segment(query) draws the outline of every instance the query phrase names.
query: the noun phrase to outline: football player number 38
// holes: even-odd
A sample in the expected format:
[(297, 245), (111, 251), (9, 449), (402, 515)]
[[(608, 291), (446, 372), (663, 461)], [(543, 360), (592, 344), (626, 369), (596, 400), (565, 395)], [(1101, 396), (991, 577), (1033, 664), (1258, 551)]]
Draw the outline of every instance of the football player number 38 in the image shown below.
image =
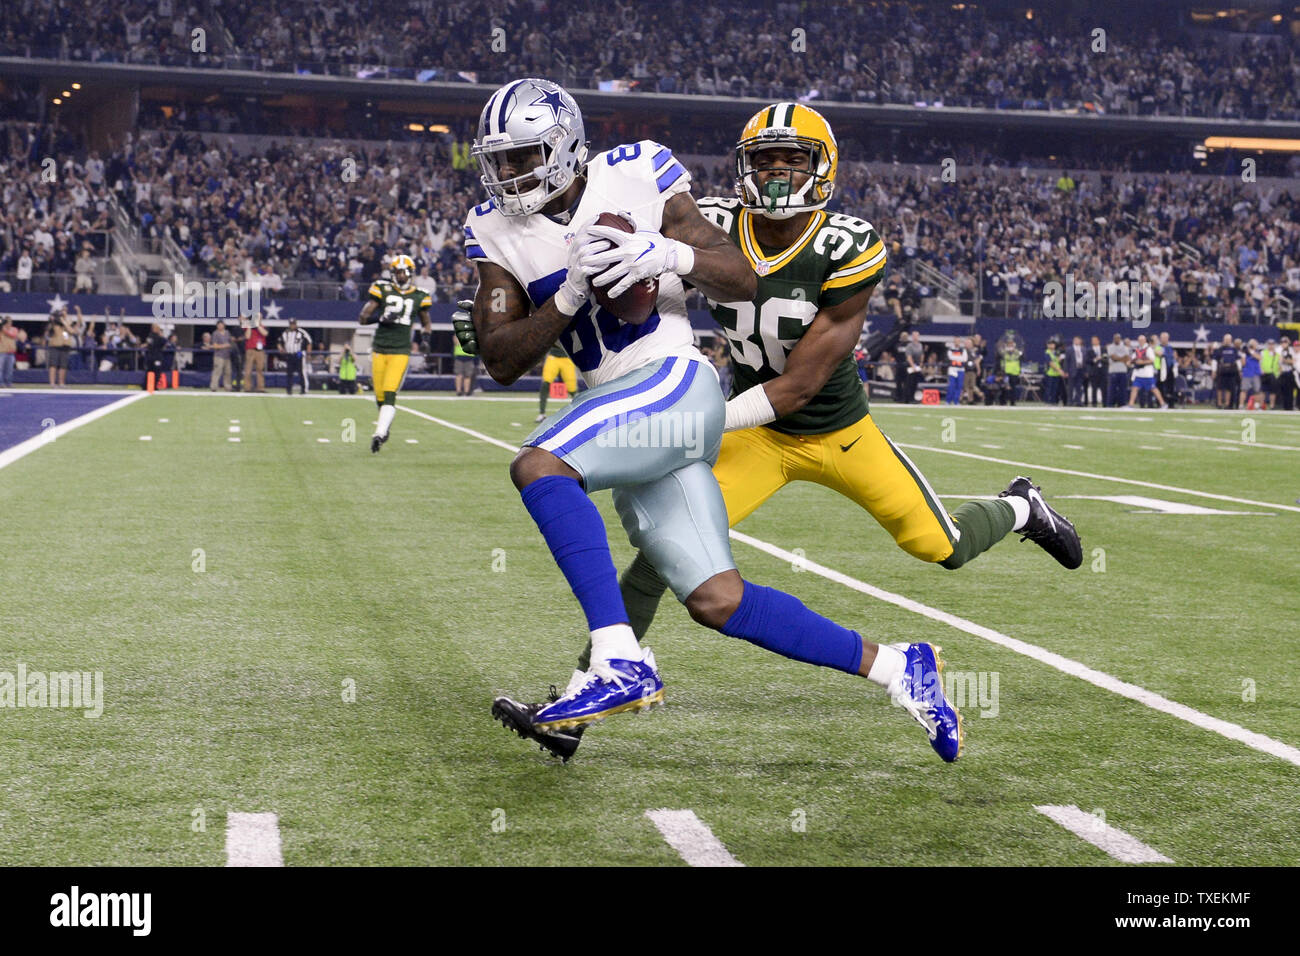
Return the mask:
[(410, 325), (413, 302), (411, 298), (395, 295), (390, 295), (385, 298), (385, 317), (392, 323), (404, 325)]
[[(710, 305), (734, 348), (740, 352), (740, 362), (753, 368), (768, 367), (778, 374), (783, 373), (788, 351), (803, 334), (804, 329), (816, 315), (818, 305), (807, 300), (774, 297), (766, 300), (757, 311), (753, 302), (739, 302), (716, 304), (710, 301)], [(786, 320), (786, 335), (782, 335), (782, 319)]]

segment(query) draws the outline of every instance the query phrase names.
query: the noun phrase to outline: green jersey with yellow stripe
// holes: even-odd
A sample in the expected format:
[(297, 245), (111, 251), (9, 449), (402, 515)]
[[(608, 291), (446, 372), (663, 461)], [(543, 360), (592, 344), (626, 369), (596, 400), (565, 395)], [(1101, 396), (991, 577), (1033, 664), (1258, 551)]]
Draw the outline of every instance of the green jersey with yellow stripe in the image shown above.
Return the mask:
[[(697, 202), (703, 216), (721, 227), (745, 254), (758, 275), (758, 291), (752, 302), (709, 302), (710, 312), (729, 340), (733, 369), (733, 396), (783, 373), (787, 358), (822, 307), (838, 305), (879, 282), (885, 273), (886, 255), (883, 242), (869, 222), (847, 215), (814, 211), (806, 230), (786, 249), (774, 253), (761, 247), (753, 232), (752, 214), (736, 199), (706, 197)], [(788, 434), (822, 434), (846, 427), (866, 415), (870, 409), (851, 354), (838, 364), (824, 387), (802, 409), (765, 426)]]
[(368, 296), (380, 304), (379, 324), (375, 332), (372, 351), (385, 354), (410, 354), (412, 341), (412, 326), (419, 317), (421, 310), (431, 305), (431, 298), (428, 293), (414, 286), (400, 288), (390, 280), (380, 279), (373, 283), (368, 290)]

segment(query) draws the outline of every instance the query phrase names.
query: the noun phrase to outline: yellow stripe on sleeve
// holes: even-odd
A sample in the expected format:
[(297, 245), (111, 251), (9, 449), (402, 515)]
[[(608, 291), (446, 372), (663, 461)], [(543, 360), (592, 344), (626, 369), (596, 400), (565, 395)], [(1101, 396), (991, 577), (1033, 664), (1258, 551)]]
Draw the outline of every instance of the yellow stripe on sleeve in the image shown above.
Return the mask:
[(885, 260), (882, 256), (878, 263), (865, 265), (854, 270), (848, 275), (840, 274), (838, 278), (829, 279), (822, 284), (821, 289), (823, 291), (855, 285), (880, 274), (885, 268)]
[(837, 278), (852, 270), (868, 263), (876, 257), (884, 252), (884, 244), (878, 238), (871, 246), (848, 262), (841, 265), (834, 271), (828, 275), (827, 279)]

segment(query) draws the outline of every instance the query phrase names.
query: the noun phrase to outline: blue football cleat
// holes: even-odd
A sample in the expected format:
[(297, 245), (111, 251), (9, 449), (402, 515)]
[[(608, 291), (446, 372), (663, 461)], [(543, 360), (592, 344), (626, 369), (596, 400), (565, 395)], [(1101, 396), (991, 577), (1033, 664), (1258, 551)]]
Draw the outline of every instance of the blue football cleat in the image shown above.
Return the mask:
[(946, 700), (943, 690), (941, 674), (944, 664), (938, 655), (941, 648), (926, 643), (892, 645), (905, 654), (906, 664), (903, 672), (890, 687), (890, 694), (896, 704), (903, 707), (927, 730), (933, 749), (945, 762), (953, 762), (960, 756), (963, 739), (960, 711)]
[(663, 702), (664, 686), (658, 675), (653, 654), (647, 648), (643, 661), (615, 660), (593, 663), (583, 682), (562, 697), (538, 711), (533, 718), (533, 725), (540, 730), (552, 731), (572, 729), (620, 712), (642, 710)]

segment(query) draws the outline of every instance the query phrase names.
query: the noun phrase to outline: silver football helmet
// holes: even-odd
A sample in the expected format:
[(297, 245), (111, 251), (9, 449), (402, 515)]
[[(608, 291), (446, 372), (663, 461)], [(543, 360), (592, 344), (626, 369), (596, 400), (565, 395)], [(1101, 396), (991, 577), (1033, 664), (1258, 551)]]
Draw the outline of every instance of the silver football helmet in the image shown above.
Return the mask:
[[(504, 85), (491, 96), (481, 114), (472, 153), (479, 161), (483, 171), (481, 182), (505, 216), (520, 216), (534, 213), (570, 185), (584, 166), (588, 152), (582, 115), (572, 96), (560, 86), (546, 79), (526, 78)], [(518, 161), (520, 151), (538, 151), (541, 163), (522, 172), (511, 164), (512, 177), (502, 178), (501, 171), (508, 152), (513, 163)]]

